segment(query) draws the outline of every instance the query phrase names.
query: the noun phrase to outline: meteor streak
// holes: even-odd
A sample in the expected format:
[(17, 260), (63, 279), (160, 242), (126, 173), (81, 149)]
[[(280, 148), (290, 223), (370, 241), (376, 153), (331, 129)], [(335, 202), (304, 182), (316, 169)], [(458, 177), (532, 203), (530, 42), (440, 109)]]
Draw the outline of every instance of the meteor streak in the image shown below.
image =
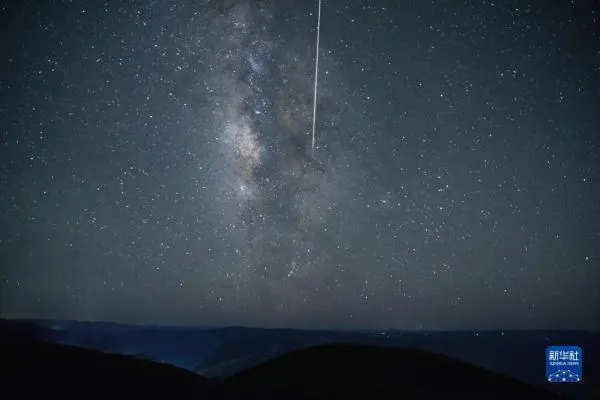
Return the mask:
[(316, 52), (315, 69), (314, 92), (313, 114), (312, 131), (312, 151), (314, 155), (315, 143), (315, 138), (316, 116), (317, 93), (318, 77), (319, 50), (320, 31), (321, 11), (321, 0), (318, 0), (318, 10), (317, 31)]

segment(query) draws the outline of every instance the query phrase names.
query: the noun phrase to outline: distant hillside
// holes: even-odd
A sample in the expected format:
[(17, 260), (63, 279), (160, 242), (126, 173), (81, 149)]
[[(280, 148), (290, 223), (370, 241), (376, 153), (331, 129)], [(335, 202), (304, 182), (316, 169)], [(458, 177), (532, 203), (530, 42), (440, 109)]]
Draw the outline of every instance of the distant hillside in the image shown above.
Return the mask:
[(387, 399), (432, 398), (489, 399), (524, 398), (553, 399), (561, 398), (553, 393), (448, 357), (442, 356), (419, 350), (344, 344), (330, 344), (294, 352), (269, 361), (234, 376), (227, 381), (227, 398), (251, 398), (258, 393), (260, 399), (332, 399), (341, 398)]
[[(543, 388), (568, 395), (574, 399), (600, 398), (600, 334), (592, 332), (560, 331), (489, 331), (485, 332), (463, 331), (405, 331), (397, 330), (375, 331), (328, 331), (285, 329), (265, 329), (240, 327), (218, 328), (206, 328), (167, 326), (131, 326), (99, 322), (91, 322), (36, 320), (0, 320), (0, 344), (25, 338), (56, 344), (70, 345), (109, 353), (134, 356), (140, 358), (170, 364), (210, 378), (226, 379), (274, 358), (299, 350), (332, 343), (341, 343), (425, 350), (431, 353), (443, 355)], [(575, 344), (585, 349), (583, 381), (575, 385), (560, 385), (547, 383), (544, 377), (545, 347), (552, 344)]]
[(455, 360), (423, 351), (342, 344), (321, 346), (288, 354), (271, 360), (223, 381), (211, 380), (179, 368), (142, 359), (61, 345), (50, 344), (28, 339), (3, 342), (0, 346), (0, 368), (3, 382), (2, 389), (6, 396), (16, 392), (23, 398), (38, 396), (63, 398), (98, 397), (170, 398), (174, 396), (198, 399), (330, 399), (334, 398), (405, 399), (432, 396), (481, 399), (520, 398), (553, 399), (558, 397), (551, 393)]
[(90, 397), (117, 398), (133, 396), (135, 398), (154, 398), (159, 397), (170, 398), (174, 395), (194, 396), (195, 399), (216, 399), (216, 385), (208, 379), (193, 373), (167, 364), (163, 364), (128, 356), (108, 354), (102, 352), (26, 339), (17, 341), (4, 342), (0, 343), (0, 369), (2, 373), (2, 398), (9, 398), (18, 392), (19, 398), (37, 398), (41, 395), (45, 398), (83, 398)]

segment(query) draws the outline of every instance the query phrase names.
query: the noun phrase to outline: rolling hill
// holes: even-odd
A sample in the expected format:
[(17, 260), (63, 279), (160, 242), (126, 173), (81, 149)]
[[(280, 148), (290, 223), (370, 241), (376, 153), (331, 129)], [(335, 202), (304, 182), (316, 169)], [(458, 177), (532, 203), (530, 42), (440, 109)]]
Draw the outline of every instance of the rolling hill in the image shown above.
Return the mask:
[(38, 341), (5, 336), (0, 347), (0, 368), (2, 372), (2, 389), (5, 394), (18, 393), (21, 397), (38, 396), (56, 396), (61, 398), (98, 397), (191, 397), (198, 399), (248, 399), (253, 398), (270, 399), (281, 398), (292, 399), (359, 398), (383, 399), (394, 398), (453, 397), (487, 399), (514, 397), (545, 399), (559, 398), (556, 394), (451, 358), (420, 350), (345, 344), (328, 344), (289, 353), (270, 360), (223, 380), (209, 379), (180, 368), (130, 356), (109, 354), (98, 351)]

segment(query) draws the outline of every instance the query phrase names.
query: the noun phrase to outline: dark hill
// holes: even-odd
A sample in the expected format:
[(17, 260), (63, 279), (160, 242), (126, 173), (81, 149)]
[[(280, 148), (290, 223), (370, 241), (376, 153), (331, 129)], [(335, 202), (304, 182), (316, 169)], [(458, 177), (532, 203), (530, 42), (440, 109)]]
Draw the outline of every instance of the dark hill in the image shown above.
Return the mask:
[(377, 399), (445, 398), (478, 399), (517, 398), (554, 399), (556, 395), (495, 373), (450, 358), (419, 350), (340, 344), (324, 345), (283, 355), (222, 381), (212, 380), (179, 368), (129, 356), (108, 354), (102, 352), (26, 339), (18, 339), (13, 335), (0, 335), (0, 372), (3, 397), (16, 393), (25, 398), (41, 395), (50, 398), (120, 398), (124, 397), (145, 398), (246, 399), (256, 398), (265, 399), (283, 398), (288, 399), (362, 398)]
[(46, 398), (120, 398), (124, 397), (143, 398), (172, 398), (174, 394), (192, 396), (196, 399), (211, 399), (215, 397), (216, 385), (208, 379), (188, 371), (166, 364), (162, 364), (134, 357), (110, 354), (75, 347), (52, 344), (27, 339), (4, 341), (0, 344), (0, 362), (2, 398), (18, 393), (20, 398), (27, 398), (42, 394)]
[(518, 381), (451, 358), (419, 350), (344, 344), (333, 344), (320, 346), (287, 354), (235, 375), (227, 381), (226, 398), (250, 398), (273, 399), (277, 398), (298, 399), (368, 398), (373, 399), (445, 398), (480, 399), (532, 398), (539, 399), (555, 399), (560, 397), (543, 389), (539, 389)]

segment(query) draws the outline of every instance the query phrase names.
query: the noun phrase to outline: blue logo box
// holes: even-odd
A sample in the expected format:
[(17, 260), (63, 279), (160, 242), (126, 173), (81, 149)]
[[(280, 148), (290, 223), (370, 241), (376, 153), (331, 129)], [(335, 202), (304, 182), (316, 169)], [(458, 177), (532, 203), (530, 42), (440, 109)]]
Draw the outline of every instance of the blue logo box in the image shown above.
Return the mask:
[(548, 346), (546, 349), (546, 378), (548, 382), (559, 383), (572, 383), (581, 382), (582, 378), (583, 354), (582, 348), (578, 346)]

